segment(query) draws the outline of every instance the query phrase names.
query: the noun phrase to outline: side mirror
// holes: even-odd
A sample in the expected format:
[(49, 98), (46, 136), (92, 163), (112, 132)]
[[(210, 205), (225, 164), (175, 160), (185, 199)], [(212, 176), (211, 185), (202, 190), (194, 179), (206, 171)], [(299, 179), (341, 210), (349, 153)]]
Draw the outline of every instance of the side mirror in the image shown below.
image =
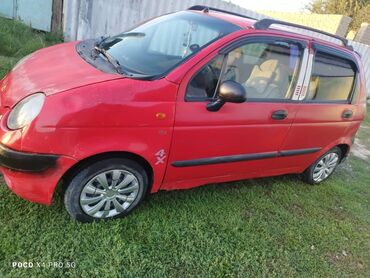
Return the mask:
[(240, 84), (234, 81), (229, 80), (224, 82), (220, 85), (218, 92), (218, 98), (214, 101), (210, 103), (207, 104), (207, 110), (210, 111), (214, 112), (219, 110), (226, 102), (237, 103), (242, 103), (246, 101), (246, 92), (243, 86)]

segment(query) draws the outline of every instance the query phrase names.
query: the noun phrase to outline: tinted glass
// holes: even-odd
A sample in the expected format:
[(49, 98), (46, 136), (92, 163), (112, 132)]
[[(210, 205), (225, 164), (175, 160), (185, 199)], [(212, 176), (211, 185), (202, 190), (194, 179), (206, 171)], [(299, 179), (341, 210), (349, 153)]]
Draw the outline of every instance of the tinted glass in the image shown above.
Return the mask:
[(108, 39), (103, 42), (100, 47), (104, 48), (111, 55), (118, 60), (122, 67), (129, 72), (138, 73), (148, 75), (160, 75), (167, 72), (187, 58), (215, 40), (230, 33), (240, 29), (240, 27), (224, 21), (205, 15), (187, 11), (188, 12), (180, 12), (160, 17), (150, 21), (130, 31)]
[(335, 101), (344, 101), (348, 99), (354, 83), (356, 73), (350, 62), (344, 59), (318, 52), (315, 57), (313, 68), (308, 91), (307, 99), (312, 100)]

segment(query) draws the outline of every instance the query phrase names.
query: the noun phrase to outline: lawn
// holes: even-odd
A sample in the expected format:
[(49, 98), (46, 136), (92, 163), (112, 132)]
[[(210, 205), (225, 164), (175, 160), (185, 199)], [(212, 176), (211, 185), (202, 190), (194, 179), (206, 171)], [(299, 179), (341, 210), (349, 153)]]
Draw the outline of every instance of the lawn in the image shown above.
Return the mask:
[(40, 48), (48, 46), (56, 43), (61, 42), (61, 35), (59, 34), (36, 32), (32, 32), (32, 30), (26, 26), (21, 23), (2, 18), (0, 16), (0, 79), (7, 72), (11, 69), (14, 64), (23, 57), (30, 53), (31, 53)]
[[(60, 194), (56, 196), (54, 206), (48, 207), (24, 201), (9, 191), (2, 179), (0, 186), (0, 277), (70, 276), (75, 277), (114, 277), (118, 276), (133, 277), (161, 277), (165, 276), (180, 277), (220, 277), (229, 276), (252, 277), (258, 276), (319, 277), (370, 277), (370, 159), (366, 156), (362, 158), (351, 155), (349, 159), (339, 167), (333, 177), (319, 186), (309, 186), (300, 181), (296, 175), (210, 185), (186, 191), (160, 192), (151, 196), (130, 216), (124, 219), (85, 225), (71, 220), (64, 209)], [(21, 57), (39, 48), (59, 41), (58, 36), (32, 32), (25, 26), (0, 19), (0, 78)], [(357, 135), (364, 148), (370, 149), (370, 114)], [(12, 262), (33, 262), (33, 268), (21, 269), (12, 267)]]

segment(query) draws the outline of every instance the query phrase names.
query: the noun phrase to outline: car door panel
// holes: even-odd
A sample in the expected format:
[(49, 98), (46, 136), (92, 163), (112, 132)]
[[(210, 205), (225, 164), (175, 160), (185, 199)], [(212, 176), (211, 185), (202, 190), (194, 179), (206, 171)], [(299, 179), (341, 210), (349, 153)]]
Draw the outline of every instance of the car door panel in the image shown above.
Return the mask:
[[(204, 103), (197, 103), (190, 106), (185, 103), (178, 103), (176, 111), (177, 116), (173, 136), (173, 144), (169, 160), (170, 164), (166, 178), (167, 182), (175, 181), (180, 177), (184, 179), (193, 179), (221, 175), (230, 175), (244, 171), (247, 177), (249, 173), (258, 173), (269, 164), (269, 160), (275, 160), (276, 153), (286, 136), (295, 114), (295, 107), (291, 104), (252, 103), (236, 104), (226, 104), (218, 113), (212, 113), (207, 111)], [(240, 155), (255, 155), (255, 159), (248, 161), (248, 157), (243, 161), (213, 165), (205, 165), (190, 167), (176, 167), (176, 162), (221, 157), (225, 158)], [(273, 120), (270, 115), (273, 111), (282, 108), (290, 112), (288, 117), (282, 121)], [(189, 115), (193, 115), (194, 119), (189, 125)], [(267, 158), (270, 153), (272, 158)], [(259, 160), (259, 155), (264, 158)]]
[[(184, 78), (179, 88), (172, 144), (169, 156), (169, 163), (162, 189), (185, 188), (205, 183), (239, 179), (262, 176), (270, 171), (277, 172), (281, 146), (285, 140), (296, 115), (297, 109), (296, 101), (286, 100), (251, 100), (240, 104), (226, 103), (218, 112), (211, 112), (206, 109), (207, 101), (185, 101), (187, 87), (193, 76), (209, 62), (217, 56), (217, 51), (204, 61), (196, 65)], [(274, 117), (280, 113), (287, 114), (282, 117)]]
[[(315, 46), (322, 52), (321, 56), (327, 55), (327, 59), (318, 58), (317, 67), (313, 69), (312, 74), (306, 77), (307, 90), (302, 92), (300, 98), (303, 101), (297, 105), (297, 113), (291, 129), (283, 146), (284, 149), (309, 148), (319, 148), (320, 151), (310, 156), (299, 158), (294, 160), (286, 158), (282, 160), (282, 164), (286, 167), (294, 165), (298, 166), (301, 172), (317, 159), (320, 155), (336, 145), (343, 144), (351, 144), (348, 135), (353, 133), (353, 121), (356, 117), (358, 107), (350, 102), (350, 98), (353, 92), (347, 92), (356, 90), (356, 78), (347, 72), (347, 76), (340, 73), (341, 68), (333, 62), (341, 57), (330, 56), (336, 51), (324, 48), (324, 52), (320, 47)], [(323, 82), (321, 79), (329, 79), (330, 83), (326, 80), (326, 84), (322, 87), (320, 99), (314, 99), (318, 92), (312, 94), (312, 88)], [(343, 78), (343, 87), (347, 87), (345, 92), (338, 92), (342, 87), (337, 85), (341, 82), (340, 78)], [(353, 79), (353, 85), (351, 90), (348, 89), (348, 76)], [(312, 60), (310, 67), (315, 67), (315, 60)], [(316, 91), (320, 90), (319, 86)], [(345, 63), (341, 67), (345, 67)], [(327, 86), (328, 82), (331, 86)], [(323, 67), (320, 70), (319, 66)], [(323, 66), (321, 64), (328, 64)]]

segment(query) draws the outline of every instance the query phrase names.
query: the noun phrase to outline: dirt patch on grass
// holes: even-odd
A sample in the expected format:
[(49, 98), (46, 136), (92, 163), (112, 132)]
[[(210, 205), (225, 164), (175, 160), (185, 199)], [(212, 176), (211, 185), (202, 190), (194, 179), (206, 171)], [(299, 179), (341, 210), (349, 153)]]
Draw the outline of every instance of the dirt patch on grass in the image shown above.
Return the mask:
[(353, 155), (364, 160), (369, 160), (370, 158), (370, 151), (366, 145), (362, 143), (360, 139), (356, 138), (351, 151)]
[(358, 276), (359, 273), (364, 274), (368, 273), (368, 268), (365, 262), (360, 258), (354, 254), (353, 254), (349, 251), (343, 250), (334, 253), (328, 254), (328, 258), (329, 262), (330, 262), (338, 267), (338, 269), (346, 270), (348, 272), (354, 274), (358, 274), (353, 276), (354, 277)]
[(347, 216), (347, 215), (344, 209), (342, 208), (344, 207), (339, 206), (336, 206), (329, 208), (329, 213), (335, 218), (339, 220), (345, 220)]
[(285, 208), (287, 210), (291, 213), (299, 217), (303, 217), (307, 214), (305, 214), (305, 210), (303, 206), (297, 203), (291, 203), (293, 204), (286, 205)]

